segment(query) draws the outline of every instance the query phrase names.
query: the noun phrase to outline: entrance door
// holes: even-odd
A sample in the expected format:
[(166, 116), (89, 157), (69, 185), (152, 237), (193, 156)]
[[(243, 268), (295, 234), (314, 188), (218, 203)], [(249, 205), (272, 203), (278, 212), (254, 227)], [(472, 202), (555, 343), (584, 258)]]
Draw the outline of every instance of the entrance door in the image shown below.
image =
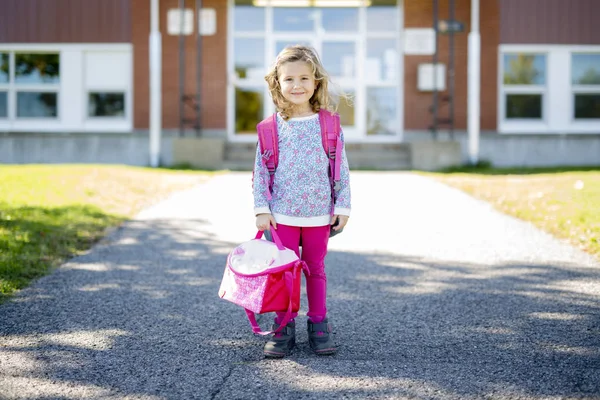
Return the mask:
[[(400, 5), (394, 0), (372, 0), (368, 2), (369, 6), (351, 7), (278, 7), (276, 1), (252, 2), (248, 0), (230, 0), (235, 3), (232, 48), (230, 55), (232, 76), (229, 100), (230, 135), (237, 140), (256, 140), (255, 131), (256, 122), (273, 112), (274, 108), (264, 81), (264, 76), (277, 55), (286, 45), (305, 44), (315, 48), (335, 85), (330, 86), (331, 92), (348, 95), (350, 101), (341, 98), (338, 106), (345, 138), (349, 138), (353, 141), (401, 141), (402, 123), (402, 59), (400, 51), (401, 21)], [(266, 3), (266, 7), (254, 5)]]
[[(274, 35), (273, 46), (273, 59), (287, 46), (299, 44), (311, 46), (317, 51), (326, 70), (336, 86), (329, 85), (329, 90), (339, 95), (347, 95), (348, 99), (340, 98), (337, 111), (340, 115), (345, 138), (358, 136), (357, 121), (357, 116), (355, 111), (357, 63), (357, 41), (345, 39), (325, 39), (321, 37), (314, 37), (310, 38), (298, 36), (280, 35)], [(272, 113), (274, 108), (272, 104), (268, 104), (267, 113)]]

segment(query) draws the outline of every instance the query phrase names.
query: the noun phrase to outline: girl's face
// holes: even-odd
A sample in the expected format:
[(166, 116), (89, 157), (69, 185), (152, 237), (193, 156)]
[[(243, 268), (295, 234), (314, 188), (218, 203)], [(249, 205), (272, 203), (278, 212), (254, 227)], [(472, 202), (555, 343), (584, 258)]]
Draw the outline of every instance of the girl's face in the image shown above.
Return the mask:
[(311, 66), (305, 62), (302, 61), (286, 62), (278, 67), (279, 77), (279, 82), (282, 94), (285, 99), (297, 106), (298, 112), (312, 109), (309, 102), (315, 91), (316, 87), (316, 83)]

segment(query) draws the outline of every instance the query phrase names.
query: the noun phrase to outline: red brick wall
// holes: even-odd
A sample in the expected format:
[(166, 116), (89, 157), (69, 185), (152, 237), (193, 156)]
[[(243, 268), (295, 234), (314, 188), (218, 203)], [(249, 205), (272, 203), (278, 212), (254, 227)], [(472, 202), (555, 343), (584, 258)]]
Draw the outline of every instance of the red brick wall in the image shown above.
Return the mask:
[[(203, 0), (203, 7), (215, 8), (217, 15), (217, 35), (202, 37), (202, 124), (205, 129), (226, 129), (227, 92), (227, 2), (222, 0)], [(481, 1), (481, 35), (482, 51), (481, 74), (481, 128), (485, 130), (496, 130), (497, 96), (497, 73), (499, 34), (499, 17), (498, 0)], [(132, 41), (134, 48), (134, 128), (147, 130), (149, 119), (149, 98), (148, 41), (150, 18), (149, 2), (145, 0), (130, 0), (132, 12)], [(160, 22), (163, 44), (163, 128), (176, 130), (179, 126), (179, 76), (178, 37), (166, 35), (166, 13), (169, 8), (178, 8), (178, 0), (161, 0)], [(433, 57), (408, 55), (404, 57), (405, 79), (404, 86), (405, 130), (424, 130), (433, 122), (429, 109), (433, 100), (431, 93), (422, 93), (417, 90), (417, 69), (419, 64), (431, 62)], [(455, 129), (467, 129), (467, 69), (468, 33), (470, 29), (470, 0), (456, 0), (456, 18), (465, 24), (465, 31), (455, 35)], [(405, 28), (433, 27), (433, 0), (422, 1), (404, 1)], [(196, 35), (186, 37), (186, 93), (195, 93)], [(439, 35), (439, 61), (448, 63), (448, 36)], [(448, 19), (448, 0), (440, 0), (440, 19)], [(194, 8), (194, 0), (186, 0), (186, 7)], [(442, 107), (439, 114), (443, 116), (447, 109)]]
[[(499, 15), (497, 1), (482, 1), (480, 26), (482, 39), (481, 89), (481, 129), (496, 129), (497, 59), (497, 52), (499, 40)], [(432, 62), (432, 56), (405, 55), (404, 59), (405, 77), (404, 85), (405, 123), (405, 130), (420, 130), (427, 129), (433, 122), (429, 108), (433, 103), (433, 96), (431, 92), (421, 92), (417, 90), (417, 73), (419, 64)], [(464, 32), (455, 34), (454, 43), (455, 69), (455, 129), (466, 129), (467, 125), (468, 33), (470, 29), (470, 0), (456, 0), (455, 18), (464, 24), (465, 28)], [(427, 1), (404, 1), (405, 28), (428, 28), (433, 27), (433, 0)], [(439, 55), (438, 62), (448, 65), (449, 47), (449, 37), (445, 35), (439, 35), (438, 43)], [(448, 19), (448, 0), (439, 0), (439, 19)], [(439, 117), (445, 117), (449, 111), (447, 105), (440, 105)], [(449, 94), (447, 92), (440, 93), (440, 97)]]
[(497, 130), (498, 62), (498, 49), (500, 38), (499, 0), (489, 1), (481, 1), (480, 19), (481, 45), (481, 130)]
[[(227, 67), (227, 2), (220, 0), (203, 0), (203, 8), (215, 8), (217, 17), (217, 33), (212, 36), (202, 36), (202, 110), (201, 117), (203, 129), (226, 129)], [(149, 55), (148, 46), (150, 27), (150, 12), (148, 0), (131, 0), (133, 13), (132, 40), (134, 51), (134, 128), (139, 129), (147, 129), (149, 125)], [(167, 10), (179, 7), (178, 0), (161, 0), (160, 5), (160, 28), (162, 36), (162, 101), (163, 105), (162, 124), (164, 129), (178, 129), (180, 120), (179, 109), (179, 37), (168, 35), (166, 31)], [(185, 90), (186, 94), (196, 94), (196, 26), (194, 35), (185, 37)], [(196, 1), (186, 0), (185, 7), (194, 9)], [(191, 117), (194, 113), (186, 107), (186, 116)]]

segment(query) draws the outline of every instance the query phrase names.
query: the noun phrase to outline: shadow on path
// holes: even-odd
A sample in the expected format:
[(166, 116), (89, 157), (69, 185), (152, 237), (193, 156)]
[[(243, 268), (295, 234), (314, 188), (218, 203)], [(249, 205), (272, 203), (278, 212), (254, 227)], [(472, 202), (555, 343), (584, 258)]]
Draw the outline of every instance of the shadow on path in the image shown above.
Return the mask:
[[(131, 221), (88, 254), (74, 259), (0, 307), (0, 385), (4, 392), (0, 398), (39, 398), (66, 399), (86, 395), (93, 398), (235, 399), (240, 398), (458, 398), (600, 398), (600, 270), (567, 265), (507, 263), (490, 267), (384, 253), (345, 253), (332, 251), (328, 256), (329, 308), (340, 347), (338, 355), (320, 359), (309, 352), (303, 314), (298, 319), (298, 346), (286, 360), (274, 361), (262, 359), (263, 338), (253, 336), (242, 309), (217, 297), (227, 252), (236, 244), (218, 240), (205, 229), (206, 220), (169, 221)], [(266, 326), (271, 316), (264, 316), (261, 323)]]

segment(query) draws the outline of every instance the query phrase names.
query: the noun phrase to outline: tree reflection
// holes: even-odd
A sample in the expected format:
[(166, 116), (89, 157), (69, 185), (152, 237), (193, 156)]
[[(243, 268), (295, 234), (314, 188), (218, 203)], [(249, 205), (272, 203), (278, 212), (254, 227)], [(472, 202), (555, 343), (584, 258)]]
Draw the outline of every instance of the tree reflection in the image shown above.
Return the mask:
[(57, 105), (57, 93), (53, 92), (17, 92), (17, 117), (56, 117), (58, 112)]
[(596, 85), (600, 84), (600, 72), (599, 72), (594, 68), (590, 68), (574, 83), (582, 85)]
[(236, 97), (235, 101), (236, 107), (236, 132), (241, 133), (254, 133), (256, 129), (256, 125), (261, 121), (263, 116), (262, 107), (262, 96), (259, 92), (240, 90), (242, 89), (236, 89)]
[(9, 55), (0, 53), (0, 82), (8, 82), (9, 78)]
[(505, 55), (505, 62), (504, 83), (508, 85), (532, 85), (544, 83), (544, 71), (538, 69), (535, 65), (536, 58), (546, 58), (538, 55), (518, 54), (511, 56)]
[(24, 54), (16, 54), (15, 61), (15, 74), (17, 81), (21, 81), (51, 83), (57, 82), (59, 75), (59, 54)]

